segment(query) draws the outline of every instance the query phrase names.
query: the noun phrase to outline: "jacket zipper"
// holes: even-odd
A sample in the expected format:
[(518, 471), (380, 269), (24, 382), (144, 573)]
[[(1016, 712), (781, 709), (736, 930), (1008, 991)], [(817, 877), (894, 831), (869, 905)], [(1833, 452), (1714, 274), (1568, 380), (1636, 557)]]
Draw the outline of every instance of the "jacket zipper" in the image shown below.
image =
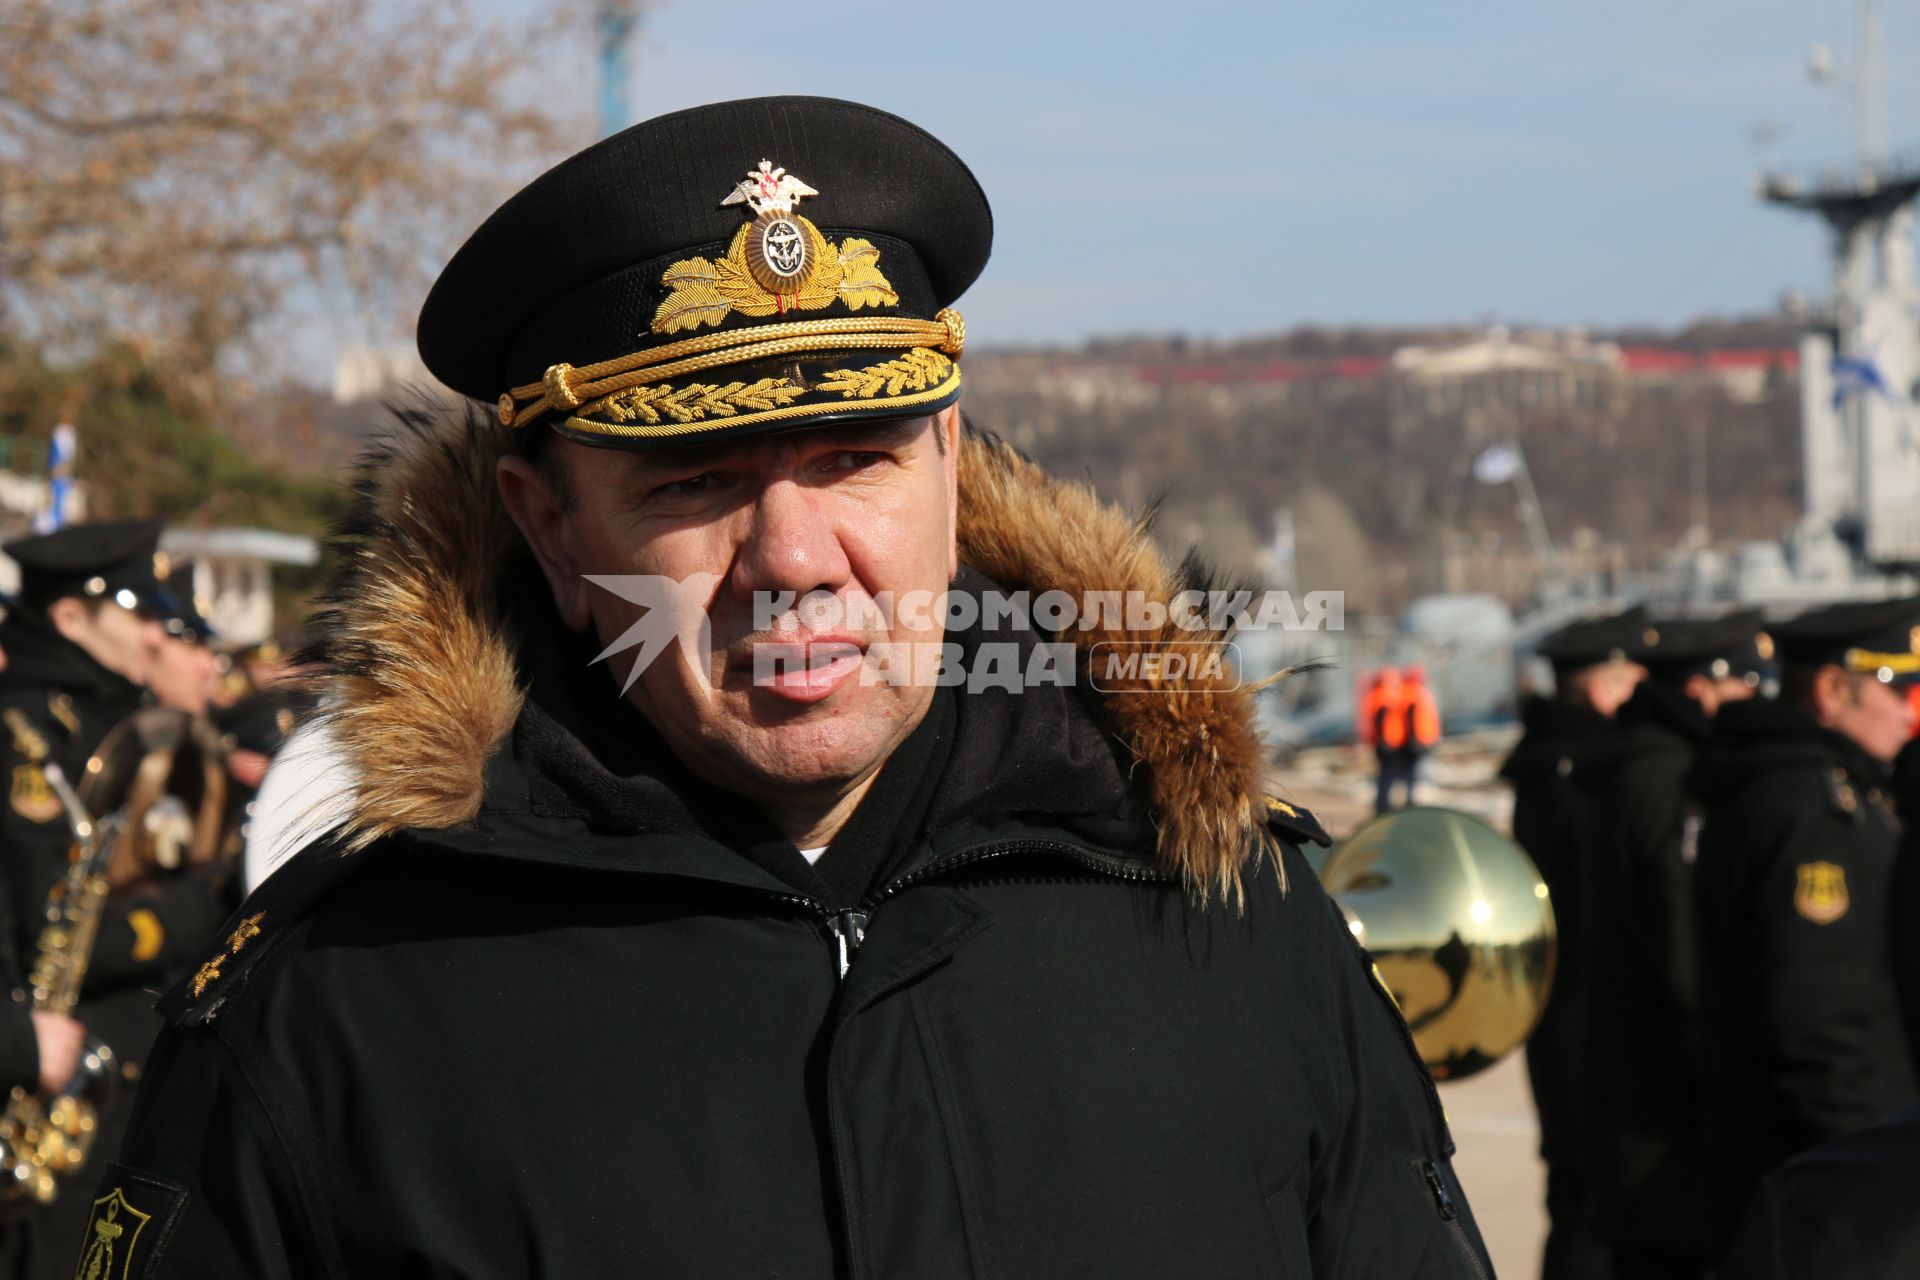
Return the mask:
[(911, 885), (932, 877), (983, 861), (1019, 853), (1050, 853), (1064, 855), (1074, 862), (1112, 878), (1131, 881), (1166, 881), (1172, 879), (1166, 873), (1121, 859), (1100, 854), (1083, 846), (1069, 842), (1034, 839), (973, 847), (949, 856), (898, 878), (881, 888), (869, 901), (876, 905)]
[(1465, 1256), (1475, 1275), (1480, 1280), (1489, 1279), (1459, 1219), (1458, 1209), (1435, 1161), (1428, 1159), (1422, 1163), (1422, 1172), (1435, 1201), (1436, 1209), (1442, 1221), (1446, 1223), (1449, 1232)]
[(906, 888), (931, 877), (989, 860), (1021, 853), (1056, 853), (1109, 877), (1129, 881), (1169, 881), (1167, 874), (1096, 853), (1085, 847), (1061, 841), (1027, 840), (974, 847), (940, 860), (891, 881), (854, 908), (831, 914), (813, 899), (795, 899), (827, 917), (827, 927), (835, 943), (837, 976), (844, 979), (865, 937), (873, 909)]
[(864, 941), (870, 912), (850, 908), (834, 914), (828, 922), (828, 926), (837, 943), (837, 976), (844, 980), (850, 968), (853, 956)]
[[(834, 945), (837, 975), (843, 982), (865, 937), (873, 909), (906, 888), (931, 877), (993, 859), (1025, 852), (1043, 852), (1063, 855), (1084, 866), (1114, 878), (1139, 881), (1166, 880), (1171, 877), (1066, 842), (1031, 840), (979, 846), (963, 850), (891, 881), (854, 908), (832, 913), (815, 900), (790, 896), (787, 900), (805, 905), (825, 918)], [(856, 1181), (837, 1133), (843, 1121), (838, 1101), (839, 1045), (837, 1039), (830, 1053), (828, 1091), (829, 1121), (835, 1135), (832, 1146), (841, 1199), (850, 1274), (860, 1280), (870, 1273), (863, 1239), (853, 1225), (859, 1217), (854, 1200)]]

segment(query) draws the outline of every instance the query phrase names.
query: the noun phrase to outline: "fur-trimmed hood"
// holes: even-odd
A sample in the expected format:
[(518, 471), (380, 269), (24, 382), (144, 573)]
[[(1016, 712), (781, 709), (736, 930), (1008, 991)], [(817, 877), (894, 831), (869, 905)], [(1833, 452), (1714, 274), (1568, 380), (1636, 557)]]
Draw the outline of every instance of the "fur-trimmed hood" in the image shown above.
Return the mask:
[[(356, 847), (402, 829), (451, 829), (473, 820), (482, 805), (484, 763), (512, 731), (525, 697), (499, 595), (503, 566), (528, 555), (497, 494), (494, 465), (512, 446), (508, 433), (470, 411), (401, 412), (394, 432), (361, 461), (356, 509), (338, 540), (343, 568), (321, 617), (323, 661), (317, 678), (330, 737), (355, 782), (344, 831)], [(1272, 845), (1262, 780), (1264, 751), (1255, 726), (1257, 689), (1240, 684), (1230, 665), (1223, 676), (1170, 681), (1143, 674), (1130, 689), (1173, 691), (1104, 699), (1104, 717), (1143, 772), (1163, 864), (1201, 895), (1239, 896), (1242, 868)], [(1011, 590), (1061, 590), (1084, 600), (1093, 592), (1134, 592), (1163, 604), (1184, 590), (1211, 587), (1195, 563), (1170, 566), (1152, 541), (1146, 523), (1101, 502), (1087, 486), (1056, 480), (1002, 441), (969, 428), (960, 452), (959, 540), (961, 560)], [(1224, 633), (1180, 631), (1170, 620), (1154, 633), (1122, 632), (1104, 624), (1070, 634), (1083, 653), (1103, 641), (1222, 645)]]

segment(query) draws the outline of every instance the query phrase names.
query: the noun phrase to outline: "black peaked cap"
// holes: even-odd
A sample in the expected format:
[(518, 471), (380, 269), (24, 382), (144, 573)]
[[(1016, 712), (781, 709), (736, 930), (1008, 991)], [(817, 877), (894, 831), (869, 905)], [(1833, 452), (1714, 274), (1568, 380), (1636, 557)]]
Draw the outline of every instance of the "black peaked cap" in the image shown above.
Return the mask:
[(1621, 658), (1637, 657), (1646, 644), (1646, 634), (1650, 626), (1645, 606), (1636, 605), (1616, 614), (1573, 621), (1556, 631), (1538, 646), (1536, 652), (1549, 660), (1556, 671), (1567, 672)]
[[(435, 376), (464, 395), (492, 403), (510, 388), (538, 382), (555, 363), (582, 368), (695, 337), (739, 331), (746, 342), (754, 328), (803, 320), (887, 317), (931, 322), (977, 278), (989, 255), (993, 220), (984, 193), (961, 159), (926, 131), (883, 111), (849, 102), (811, 97), (768, 97), (700, 106), (635, 125), (558, 164), (507, 201), (477, 229), (453, 258), (425, 300), (417, 332), (420, 355)], [(767, 316), (728, 311), (724, 317), (662, 333), (654, 322), (669, 291), (663, 273), (696, 258), (706, 267), (723, 258), (755, 211), (739, 201), (722, 204), (764, 159), (812, 190), (790, 208), (820, 232), (835, 261), (850, 236), (876, 249), (875, 266), (898, 300), (794, 304), (787, 297)]]
[(1831, 663), (1855, 672), (1873, 674), (1890, 683), (1904, 683), (1920, 677), (1920, 595), (1889, 600), (1844, 603), (1811, 610), (1770, 630), (1782, 663), (1800, 667), (1815, 667)]
[(1647, 628), (1645, 645), (1635, 656), (1655, 674), (1665, 679), (1678, 679), (1697, 673), (1717, 677), (1760, 675), (1768, 668), (1772, 646), (1759, 611), (1745, 610), (1710, 619), (1657, 620)]
[(189, 642), (210, 643), (218, 639), (218, 633), (211, 624), (199, 611), (189, 592), (175, 590), (168, 586), (161, 586), (151, 610), (163, 624), (169, 636)]
[(0, 546), (20, 566), (20, 600), (42, 606), (64, 597), (100, 598), (130, 590), (139, 608), (155, 608), (161, 587), (156, 572), (156, 555), (163, 519), (123, 519), (78, 523), (51, 532), (19, 538)]

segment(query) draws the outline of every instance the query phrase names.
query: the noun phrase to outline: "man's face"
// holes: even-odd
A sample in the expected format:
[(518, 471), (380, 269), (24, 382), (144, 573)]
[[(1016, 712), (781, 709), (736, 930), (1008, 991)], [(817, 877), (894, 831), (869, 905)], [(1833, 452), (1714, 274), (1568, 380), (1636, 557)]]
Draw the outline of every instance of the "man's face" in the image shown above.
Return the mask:
[(1713, 717), (1721, 707), (1729, 703), (1752, 699), (1758, 694), (1757, 680), (1750, 684), (1745, 676), (1712, 677), (1697, 673), (1687, 679), (1685, 690), (1707, 716)]
[[(862, 679), (867, 652), (876, 642), (938, 643), (941, 630), (913, 629), (906, 618), (875, 619), (869, 604), (884, 593), (942, 592), (955, 569), (957, 409), (934, 417), (814, 427), (733, 445), (648, 451), (598, 449), (555, 440), (573, 505), (556, 516), (541, 559), (568, 625), (591, 624), (604, 646), (615, 640), (646, 611), (618, 594), (579, 582), (579, 575), (659, 575), (681, 582), (706, 574), (717, 580), (705, 609), (712, 631), (711, 660), (704, 672), (675, 644), (640, 672), (627, 695), (697, 775), (751, 799), (842, 791), (868, 778), (923, 717), (933, 692), (921, 683)], [(843, 621), (833, 625), (806, 608), (757, 629), (755, 596), (834, 603)], [(624, 681), (635, 654), (631, 649), (608, 660)], [(767, 677), (768, 653), (784, 657), (786, 670)]]
[(1816, 683), (1816, 715), (1821, 723), (1853, 740), (1864, 752), (1882, 761), (1892, 761), (1912, 734), (1915, 715), (1903, 692), (1869, 675), (1846, 673), (1835, 667), (1824, 670)]
[(1611, 717), (1630, 699), (1636, 687), (1647, 675), (1647, 669), (1639, 663), (1621, 659), (1604, 662), (1581, 670), (1573, 676), (1573, 696), (1576, 701), (1582, 701), (1601, 716)]
[(165, 634), (163, 626), (109, 600), (88, 601), (70, 598), (55, 601), (48, 611), (61, 634), (109, 670), (134, 683), (146, 683), (154, 653)]
[(163, 632), (153, 652), (146, 681), (147, 686), (161, 705), (200, 715), (206, 712), (210, 704), (217, 676), (217, 662), (212, 652), (203, 645), (187, 641)]

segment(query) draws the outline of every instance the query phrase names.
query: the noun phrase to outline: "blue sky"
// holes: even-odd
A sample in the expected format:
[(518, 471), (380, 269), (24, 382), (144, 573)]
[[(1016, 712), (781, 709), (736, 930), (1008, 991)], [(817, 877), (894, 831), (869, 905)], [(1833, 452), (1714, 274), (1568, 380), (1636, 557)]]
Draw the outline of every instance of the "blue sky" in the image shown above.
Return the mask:
[[(1757, 205), (1750, 187), (1761, 156), (1749, 133), (1762, 120), (1785, 126), (1780, 158), (1809, 164), (1845, 161), (1852, 145), (1848, 100), (1809, 83), (1801, 68), (1812, 44), (1829, 43), (1844, 71), (1852, 58), (1854, 0), (1652, 0), (1227, 4), (1212, 0), (1087, 5), (993, 0), (939, 6), (851, 0), (816, 6), (758, 0), (663, 0), (648, 17), (634, 50), (630, 104), (635, 120), (716, 99), (787, 91), (857, 98), (908, 116), (949, 142), (978, 173), (997, 211), (994, 262), (964, 304), (972, 330), (984, 342), (1077, 341), (1091, 335), (1174, 331), (1225, 338), (1312, 323), (1388, 324), (1482, 319), (1563, 324), (1681, 323), (1696, 315), (1769, 309), (1783, 289), (1825, 290), (1825, 236), (1813, 222)], [(1894, 142), (1913, 138), (1920, 118), (1920, 2), (1886, 14), (1884, 66)], [(509, 23), (531, 13), (519, 0), (492, 0), (485, 7)], [(591, 75), (571, 79), (582, 113), (591, 110)]]

